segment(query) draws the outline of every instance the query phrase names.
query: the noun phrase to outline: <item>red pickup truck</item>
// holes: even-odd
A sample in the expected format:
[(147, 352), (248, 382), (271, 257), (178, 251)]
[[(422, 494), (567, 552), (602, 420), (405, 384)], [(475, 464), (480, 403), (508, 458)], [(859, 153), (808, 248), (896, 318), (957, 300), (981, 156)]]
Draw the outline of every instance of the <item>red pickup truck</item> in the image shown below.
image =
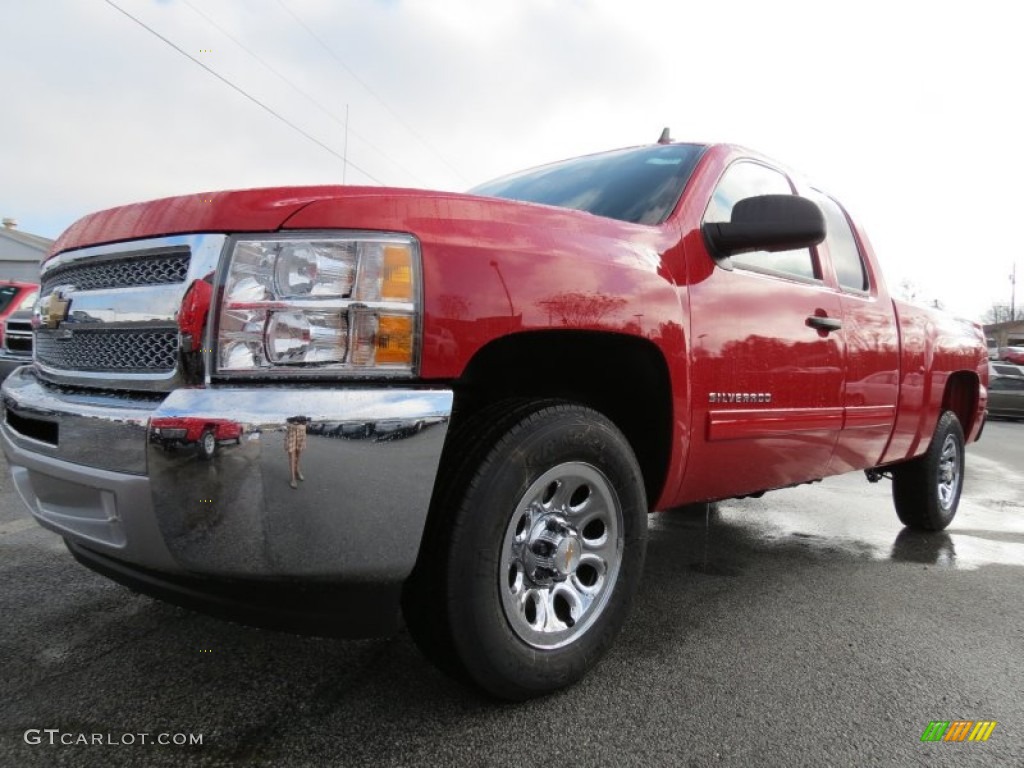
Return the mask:
[(235, 422), (223, 419), (175, 417), (164, 417), (151, 419), (150, 432), (152, 441), (167, 447), (182, 445), (196, 444), (199, 457), (209, 461), (215, 456), (218, 445), (226, 442), (240, 445), (243, 426)]
[[(13, 281), (2, 281), (0, 285), (0, 379), (7, 376), (13, 369), (25, 363), (24, 346), (23, 342), (27, 340), (19, 332), (18, 318), (12, 317), (18, 313), (30, 310), (38, 295), (38, 285)], [(8, 321), (14, 319), (15, 341), (7, 344)]]
[[(625, 620), (643, 569), (648, 513), (693, 502), (751, 495), (856, 470), (891, 479), (897, 515), (910, 528), (941, 530), (954, 519), (964, 478), (964, 444), (980, 437), (987, 403), (987, 351), (979, 326), (892, 299), (865, 234), (834, 198), (758, 154), (733, 146), (661, 142), (540, 167), (460, 194), (340, 186), (231, 191), (153, 201), (85, 216), (61, 236), (44, 266), (33, 362), (4, 382), (2, 442), (19, 491), (40, 523), (60, 534), (81, 563), (139, 590), (257, 624), (354, 635), (394, 631), (402, 613), (416, 642), (438, 665), (498, 696), (520, 700), (578, 680), (604, 654)], [(153, 436), (171, 419), (235, 423), (249, 438), (204, 460), (195, 444), (168, 451)]]

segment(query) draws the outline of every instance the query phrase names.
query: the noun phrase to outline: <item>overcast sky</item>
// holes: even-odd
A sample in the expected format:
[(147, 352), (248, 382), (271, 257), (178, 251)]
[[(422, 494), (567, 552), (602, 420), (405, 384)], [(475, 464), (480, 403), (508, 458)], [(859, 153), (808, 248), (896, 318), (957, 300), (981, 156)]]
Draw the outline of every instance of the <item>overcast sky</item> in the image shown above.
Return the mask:
[(652, 142), (667, 125), (678, 140), (735, 142), (760, 150), (808, 176), (835, 196), (865, 225), (894, 288), (906, 279), (963, 316), (979, 319), (993, 302), (1009, 302), (1012, 264), (1017, 258), (1024, 284), (1024, 258), (1017, 238), (1024, 156), (1014, 150), (1024, 132), (1021, 104), (1024, 52), (1015, 4), (982, 0), (966, 3), (863, 0), (853, 3), (746, 0), (691, 3), (619, 0), (113, 0), (117, 5), (295, 126), (290, 127), (115, 9), (105, 0), (0, 0), (0, 56), (4, 106), (0, 120), (0, 215), (17, 219), (22, 230), (54, 238), (78, 217), (97, 209), (146, 199), (215, 189), (296, 184), (384, 184), (460, 191), (507, 172), (583, 153)]

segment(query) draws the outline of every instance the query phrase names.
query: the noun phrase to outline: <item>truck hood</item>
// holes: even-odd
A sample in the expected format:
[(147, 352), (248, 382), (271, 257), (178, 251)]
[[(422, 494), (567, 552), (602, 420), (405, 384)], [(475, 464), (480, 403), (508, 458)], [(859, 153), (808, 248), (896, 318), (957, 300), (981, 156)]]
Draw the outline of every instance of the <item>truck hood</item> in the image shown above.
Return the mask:
[(221, 191), (171, 197), (112, 208), (85, 216), (74, 223), (56, 240), (51, 249), (50, 257), (64, 251), (121, 241), (170, 235), (217, 232), (265, 232), (279, 230), (291, 216), (313, 202), (343, 197), (379, 196), (383, 193), (408, 195), (412, 190), (384, 190), (376, 188), (329, 186), (305, 186)]
[(272, 232), (287, 229), (316, 229), (349, 228), (416, 232), (421, 235), (438, 228), (450, 232), (454, 224), (476, 235), (481, 226), (554, 229), (577, 233), (582, 231), (618, 238), (650, 229), (642, 226), (596, 217), (582, 212), (455, 193), (396, 188), (337, 186), (311, 186), (222, 191), (166, 198), (103, 210), (79, 219), (55, 241), (49, 256), (71, 250), (116, 242), (171, 235), (205, 233)]

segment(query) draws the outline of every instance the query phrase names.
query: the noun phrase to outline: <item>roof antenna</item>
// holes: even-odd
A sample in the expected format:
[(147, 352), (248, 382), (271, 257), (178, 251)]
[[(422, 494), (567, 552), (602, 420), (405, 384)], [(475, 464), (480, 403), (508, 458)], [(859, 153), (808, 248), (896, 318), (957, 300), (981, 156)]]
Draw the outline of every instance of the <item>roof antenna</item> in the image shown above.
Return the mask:
[(657, 143), (660, 144), (668, 144), (672, 142), (670, 134), (670, 128), (666, 126), (663, 130)]

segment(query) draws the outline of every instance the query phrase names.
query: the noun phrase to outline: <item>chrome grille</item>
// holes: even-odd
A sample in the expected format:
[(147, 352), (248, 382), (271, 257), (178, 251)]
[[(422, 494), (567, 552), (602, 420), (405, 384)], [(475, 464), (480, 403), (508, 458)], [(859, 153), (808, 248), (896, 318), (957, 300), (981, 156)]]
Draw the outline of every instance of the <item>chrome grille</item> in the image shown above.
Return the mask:
[(16, 335), (8, 333), (5, 337), (5, 346), (9, 351), (19, 353), (26, 353), (31, 354), (32, 350), (32, 335)]
[(173, 371), (177, 363), (178, 335), (177, 330), (135, 330), (103, 329), (99, 330), (77, 330), (69, 337), (62, 337), (55, 333), (38, 331), (35, 340), (35, 358), (42, 365), (57, 369), (88, 372), (165, 373)]
[(190, 285), (199, 280), (212, 281), (228, 239), (224, 234), (192, 234), (165, 236), (85, 247), (57, 254), (44, 265), (41, 278), (42, 286), (34, 353), (38, 376), (50, 386), (80, 387), (95, 391), (120, 391), (136, 393), (159, 393), (203, 381), (206, 353), (195, 351), (206, 339), (193, 339), (188, 353), (180, 349), (179, 315)]
[(30, 321), (18, 319), (7, 319), (5, 327), (3, 347), (10, 353), (31, 355), (32, 349), (32, 329)]
[(47, 295), (54, 288), (60, 286), (70, 286), (78, 290), (92, 290), (150, 285), (183, 283), (188, 275), (190, 253), (188, 247), (171, 249), (156, 253), (143, 254), (133, 253), (130, 258), (79, 264), (71, 264), (51, 270), (45, 277), (42, 287), (42, 295)]

